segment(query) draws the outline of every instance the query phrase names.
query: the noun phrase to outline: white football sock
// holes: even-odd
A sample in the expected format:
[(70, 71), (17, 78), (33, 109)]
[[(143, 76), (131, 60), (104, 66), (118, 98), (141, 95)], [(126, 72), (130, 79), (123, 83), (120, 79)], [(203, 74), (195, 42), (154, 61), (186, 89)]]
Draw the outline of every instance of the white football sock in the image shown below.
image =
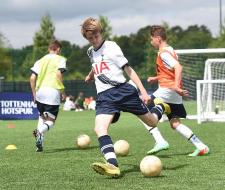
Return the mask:
[(156, 127), (154, 128), (149, 131), (150, 133), (153, 137), (156, 143), (160, 143), (158, 144), (162, 143), (166, 142), (166, 141), (161, 134), (158, 128)]
[(178, 128), (175, 128), (175, 130), (187, 139), (189, 139), (193, 134), (193, 133), (190, 128), (189, 128), (186, 126), (182, 124), (180, 124), (176, 127)]
[(197, 149), (201, 150), (205, 148), (207, 146), (195, 135), (193, 135), (189, 140), (191, 141), (189, 142), (193, 142), (192, 143)]
[(43, 134), (44, 133), (54, 126), (54, 122), (52, 121), (45, 121), (43, 124), (38, 127), (38, 131)]
[(37, 129), (41, 128), (39, 127), (43, 125), (44, 121), (42, 118), (42, 117), (39, 116), (37, 128)]
[(153, 137), (156, 143), (160, 143), (158, 144), (162, 143), (166, 142), (166, 141), (161, 134), (158, 128), (157, 127), (153, 127), (155, 128), (149, 126), (140, 120), (143, 124), (144, 126), (149, 132)]
[(207, 146), (203, 144), (196, 136), (197, 135), (194, 135), (191, 129), (186, 126), (182, 124), (180, 124), (176, 129), (177, 132), (179, 133), (187, 139), (197, 148), (201, 150), (202, 149), (206, 147)]

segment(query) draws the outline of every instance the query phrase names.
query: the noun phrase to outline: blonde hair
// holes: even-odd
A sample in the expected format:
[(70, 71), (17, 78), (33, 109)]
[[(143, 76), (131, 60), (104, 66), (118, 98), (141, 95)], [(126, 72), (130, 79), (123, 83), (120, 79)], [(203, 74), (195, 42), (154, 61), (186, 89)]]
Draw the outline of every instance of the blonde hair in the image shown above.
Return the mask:
[(91, 17), (89, 18), (88, 18), (84, 21), (82, 25), (81, 30), (82, 35), (86, 38), (87, 31), (88, 32), (92, 32), (90, 33), (95, 34), (99, 32), (102, 33), (102, 27), (100, 22), (98, 22), (100, 21)]

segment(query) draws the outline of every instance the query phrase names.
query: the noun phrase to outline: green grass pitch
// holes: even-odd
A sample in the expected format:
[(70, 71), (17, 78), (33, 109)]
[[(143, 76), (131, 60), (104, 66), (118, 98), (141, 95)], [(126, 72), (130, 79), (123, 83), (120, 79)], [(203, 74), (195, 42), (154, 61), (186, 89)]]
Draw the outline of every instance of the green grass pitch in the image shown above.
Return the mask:
[[(130, 145), (130, 152), (128, 156), (124, 157), (118, 157), (119, 162), (122, 173), (122, 177), (118, 179), (112, 179), (98, 174), (93, 171), (90, 166), (92, 162), (101, 161), (102, 156), (98, 148), (98, 144), (97, 139), (93, 130), (95, 113), (94, 111), (75, 112), (66, 112), (60, 111), (59, 116), (54, 129), (45, 135), (44, 153), (35, 153), (34, 139), (32, 136), (32, 130), (36, 127), (37, 121), (0, 121), (0, 189), (13, 189), (17, 190), (46, 189), (62, 190), (66, 189), (89, 190), (130, 189), (141, 190), (150, 189), (159, 190), (163, 189), (170, 190), (174, 190), (178, 189), (187, 190), (225, 189), (225, 166), (224, 162), (225, 154), (225, 127), (224, 123), (205, 123), (201, 125), (197, 125), (196, 121), (184, 120), (183, 122), (192, 128), (195, 134), (211, 148), (211, 154), (207, 156), (192, 158), (187, 157), (187, 154), (193, 151), (194, 147), (168, 126), (168, 122), (159, 123), (160, 130), (170, 144), (170, 149), (166, 151), (161, 152), (157, 155), (161, 160), (163, 164), (163, 169), (160, 177), (150, 178), (143, 177), (139, 169), (139, 165), (141, 160), (149, 149), (153, 147), (154, 143), (152, 138), (134, 115), (126, 113), (122, 113), (120, 121), (110, 127), (110, 134), (114, 142), (120, 139), (124, 139), (128, 141)], [(75, 145), (75, 140), (78, 135), (83, 133), (88, 134), (92, 139), (91, 145), (87, 150), (78, 150)], [(10, 144), (15, 144), (18, 150), (5, 150), (5, 147)], [(9, 125), (14, 125), (16, 128), (8, 128)]]

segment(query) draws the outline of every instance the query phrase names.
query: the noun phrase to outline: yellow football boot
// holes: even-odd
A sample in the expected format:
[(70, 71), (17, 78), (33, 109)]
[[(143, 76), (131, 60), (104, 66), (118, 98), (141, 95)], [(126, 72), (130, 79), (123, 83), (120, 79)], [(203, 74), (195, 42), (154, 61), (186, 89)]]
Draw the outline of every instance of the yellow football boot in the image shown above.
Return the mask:
[(154, 101), (154, 103), (155, 105), (162, 104), (164, 107), (165, 108), (164, 113), (165, 114), (167, 115), (171, 113), (171, 110), (169, 105), (168, 104), (163, 102), (163, 100), (159, 98), (155, 98)]
[(106, 163), (96, 162), (92, 164), (91, 167), (98, 173), (102, 175), (106, 175), (111, 177), (116, 178), (120, 176), (120, 171), (119, 167), (117, 167), (107, 162)]

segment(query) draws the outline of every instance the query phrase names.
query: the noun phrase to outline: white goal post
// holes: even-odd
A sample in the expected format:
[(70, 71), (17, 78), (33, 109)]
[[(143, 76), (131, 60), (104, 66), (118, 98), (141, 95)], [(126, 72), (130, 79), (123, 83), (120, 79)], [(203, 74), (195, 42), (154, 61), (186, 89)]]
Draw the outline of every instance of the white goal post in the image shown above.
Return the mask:
[(198, 124), (200, 124), (205, 121), (225, 121), (225, 79), (220, 79), (222, 80), (198, 80), (197, 83), (197, 118)]
[(205, 80), (212, 80), (225, 79), (225, 58), (219, 58), (215, 59), (207, 59), (205, 62), (204, 79)]
[[(209, 98), (217, 97), (215, 95), (221, 91), (217, 89), (214, 93), (216, 93), (212, 97), (212, 90), (222, 85), (225, 86), (224, 82), (220, 83), (212, 82), (209, 81), (214, 80), (225, 80), (225, 48), (214, 48), (210, 49), (185, 49), (175, 50), (179, 57), (179, 61), (183, 67), (183, 72), (182, 76), (184, 89), (187, 89), (190, 93), (188, 98), (184, 97), (184, 100), (190, 102), (192, 106), (194, 102), (196, 106), (196, 112), (191, 111), (191, 113), (196, 115), (188, 115), (187, 119), (188, 118), (197, 119), (199, 123), (203, 121), (213, 121), (213, 119), (207, 119), (201, 118), (199, 108), (197, 108), (197, 103), (200, 103), (197, 97), (200, 94), (205, 96), (205, 101), (202, 105), (209, 108), (211, 104), (210, 101), (211, 101), (213, 105), (214, 100)], [(202, 81), (200, 84), (200, 88), (201, 92), (197, 92), (197, 88), (196, 86), (198, 80)], [(208, 110), (206, 110), (206, 113), (201, 113), (210, 117), (210, 115)], [(214, 116), (215, 108), (210, 108)], [(225, 109), (220, 106), (220, 112), (222, 115), (222, 109)], [(220, 117), (217, 113), (215, 117)], [(208, 83), (202, 82), (207, 80)], [(223, 89), (221, 86), (219, 89)], [(222, 97), (224, 95), (219, 95)], [(225, 90), (224, 93), (225, 96)]]
[(201, 80), (205, 79), (204, 72), (205, 74), (205, 63), (207, 59), (221, 58), (225, 58), (225, 48), (211, 48), (207, 49), (183, 49), (175, 50), (178, 56), (179, 60), (179, 61), (183, 67), (183, 71), (182, 75), (183, 81), (183, 85), (185, 89), (189, 90), (190, 93), (189, 100), (196, 100), (197, 95), (196, 82), (197, 80)]
[(175, 50), (177, 54), (196, 54), (211, 53), (223, 53), (225, 52), (225, 48), (210, 48), (208, 49), (185, 49)]

